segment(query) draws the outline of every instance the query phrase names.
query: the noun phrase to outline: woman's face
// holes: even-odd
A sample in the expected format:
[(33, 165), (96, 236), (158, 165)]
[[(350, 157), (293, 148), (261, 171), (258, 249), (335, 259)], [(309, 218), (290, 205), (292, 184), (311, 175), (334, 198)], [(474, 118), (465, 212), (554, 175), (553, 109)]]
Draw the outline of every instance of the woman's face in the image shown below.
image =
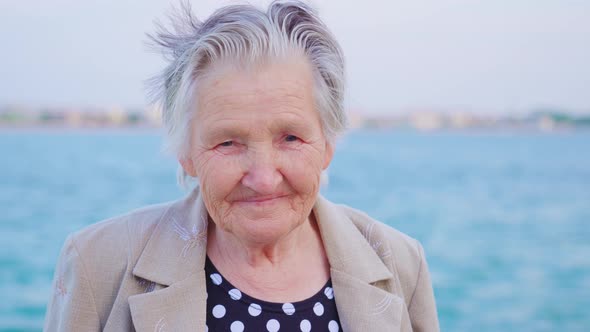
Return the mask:
[(312, 73), (309, 64), (300, 58), (262, 66), (249, 70), (217, 68), (211, 78), (202, 84), (197, 96), (199, 110), (194, 120), (190, 140), (191, 146), (189, 158), (179, 160), (188, 174), (199, 177), (204, 202), (212, 219), (217, 226), (245, 241), (257, 243), (267, 243), (279, 240), (307, 219), (315, 202), (319, 187), (321, 171), (328, 167), (334, 150), (324, 137), (314, 102)]

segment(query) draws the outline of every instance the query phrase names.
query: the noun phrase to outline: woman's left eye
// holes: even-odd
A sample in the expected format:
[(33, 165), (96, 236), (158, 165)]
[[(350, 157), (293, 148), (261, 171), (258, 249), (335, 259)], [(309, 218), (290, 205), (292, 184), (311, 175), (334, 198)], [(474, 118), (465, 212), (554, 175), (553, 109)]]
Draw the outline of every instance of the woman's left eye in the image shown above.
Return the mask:
[(229, 147), (233, 146), (233, 141), (226, 141), (220, 144), (219, 145), (219, 146), (224, 147)]
[(294, 135), (288, 135), (285, 137), (285, 141), (289, 142), (293, 142), (298, 140), (298, 137)]

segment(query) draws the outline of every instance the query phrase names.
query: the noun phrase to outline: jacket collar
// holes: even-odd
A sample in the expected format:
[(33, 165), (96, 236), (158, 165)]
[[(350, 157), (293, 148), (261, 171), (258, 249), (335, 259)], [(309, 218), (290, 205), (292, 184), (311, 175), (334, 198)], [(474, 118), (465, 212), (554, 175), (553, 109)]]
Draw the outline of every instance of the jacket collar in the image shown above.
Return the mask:
[[(134, 295), (129, 298), (133, 322), (138, 331), (160, 329), (163, 325), (168, 330), (204, 330), (205, 323), (206, 291), (204, 268), (206, 255), (207, 225), (208, 215), (197, 186), (185, 199), (172, 204), (159, 221), (138, 260), (132, 274), (136, 276), (168, 287), (149, 293)], [(331, 268), (332, 283), (337, 301), (338, 310), (343, 329), (351, 331), (374, 330), (381, 330), (385, 327), (393, 331), (399, 330), (403, 315), (403, 299), (374, 285), (379, 282), (394, 277), (379, 257), (350, 217), (339, 207), (319, 195), (313, 210), (318, 223), (322, 239)]]
[(398, 296), (377, 286), (378, 282), (390, 280), (395, 277), (385, 265), (365, 235), (370, 235), (373, 220), (367, 225), (360, 225), (369, 228), (362, 231), (369, 234), (363, 235), (351, 217), (344, 213), (345, 208), (337, 206), (319, 195), (314, 211), (331, 268), (330, 272), (334, 294), (341, 324), (344, 331), (394, 331), (409, 330), (406, 323), (410, 320), (404, 312), (404, 300)]
[(342, 209), (335, 204), (329, 201), (320, 195), (314, 207), (314, 211), (331, 268), (349, 275), (357, 279), (366, 283), (373, 283), (382, 280), (391, 278), (392, 275), (363, 235), (348, 216), (344, 213)]
[(132, 272), (136, 276), (165, 286), (169, 286), (204, 268), (206, 253), (207, 222), (208, 214), (197, 187), (187, 197), (172, 204), (162, 216), (141, 254)]
[(169, 206), (158, 222), (139, 258), (133, 270), (135, 276), (167, 287), (150, 292), (129, 296), (129, 301), (132, 320), (136, 331), (205, 331), (206, 315), (205, 309), (207, 299), (204, 268), (206, 253), (207, 215), (206, 209), (197, 188), (184, 199), (176, 202)]

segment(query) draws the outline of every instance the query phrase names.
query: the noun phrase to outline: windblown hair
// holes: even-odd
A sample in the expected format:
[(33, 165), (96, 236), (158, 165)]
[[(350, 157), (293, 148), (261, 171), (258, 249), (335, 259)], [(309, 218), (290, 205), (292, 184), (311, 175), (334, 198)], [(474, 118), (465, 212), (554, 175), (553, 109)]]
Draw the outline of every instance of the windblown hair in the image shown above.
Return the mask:
[[(220, 8), (202, 23), (193, 15), (189, 3), (184, 3), (179, 11), (170, 17), (173, 28), (168, 29), (157, 23), (157, 33), (148, 36), (154, 46), (163, 53), (168, 63), (162, 72), (148, 81), (148, 88), (152, 103), (156, 104), (162, 109), (162, 117), (166, 132), (164, 150), (182, 158), (188, 154), (191, 123), (196, 111), (196, 92), (213, 64), (223, 61), (242, 66), (283, 58), (297, 53), (307, 57), (313, 71), (315, 104), (320, 116), (323, 131), (327, 140), (333, 143), (346, 126), (346, 118), (343, 108), (344, 86), (344, 60), (340, 46), (314, 10), (301, 1), (289, 0), (271, 2), (266, 12), (250, 5), (231, 5)], [(187, 174), (180, 170), (179, 177), (180, 185), (186, 181)]]

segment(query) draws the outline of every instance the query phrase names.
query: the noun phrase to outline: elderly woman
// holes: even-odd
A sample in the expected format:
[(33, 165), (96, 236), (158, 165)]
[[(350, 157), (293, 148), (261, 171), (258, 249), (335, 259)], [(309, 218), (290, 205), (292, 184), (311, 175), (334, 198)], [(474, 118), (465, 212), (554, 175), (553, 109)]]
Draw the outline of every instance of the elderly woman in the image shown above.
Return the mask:
[(322, 172), (328, 167), (333, 156), (335, 139), (345, 126), (343, 107), (344, 70), (342, 53), (333, 36), (309, 7), (297, 1), (276, 1), (264, 12), (250, 6), (229, 6), (221, 8), (201, 24), (187, 12), (173, 32), (161, 31), (154, 39), (169, 52), (170, 64), (154, 81), (162, 106), (169, 148), (177, 156), (181, 167), (180, 178), (198, 178), (198, 184), (186, 198), (174, 202), (145, 208), (98, 223), (68, 237), (56, 269), (54, 293), (48, 308), (45, 330), (52, 331), (426, 331), (439, 330), (430, 276), (420, 243), (352, 208), (329, 202), (318, 194)]

